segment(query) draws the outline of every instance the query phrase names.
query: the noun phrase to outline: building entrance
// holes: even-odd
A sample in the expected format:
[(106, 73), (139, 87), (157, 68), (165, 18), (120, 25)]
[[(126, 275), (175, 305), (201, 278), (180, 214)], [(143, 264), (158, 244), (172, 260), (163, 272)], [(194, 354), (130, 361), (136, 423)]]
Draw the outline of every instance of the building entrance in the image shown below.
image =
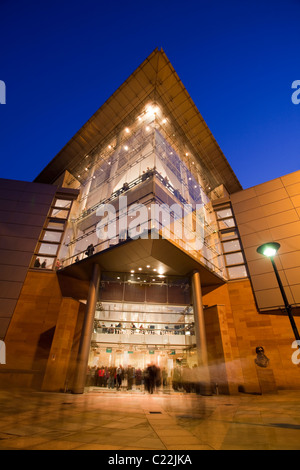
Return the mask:
[[(89, 371), (86, 385), (91, 387), (113, 388), (120, 388), (128, 390), (143, 390), (145, 386), (145, 375), (150, 365), (155, 365), (157, 374), (156, 385), (160, 387), (171, 387), (179, 370), (192, 368), (196, 363), (195, 339), (193, 310), (192, 306), (172, 305), (161, 304), (117, 302), (98, 302), (96, 313), (89, 360)], [(122, 382), (118, 387), (117, 372), (120, 368), (122, 372)]]

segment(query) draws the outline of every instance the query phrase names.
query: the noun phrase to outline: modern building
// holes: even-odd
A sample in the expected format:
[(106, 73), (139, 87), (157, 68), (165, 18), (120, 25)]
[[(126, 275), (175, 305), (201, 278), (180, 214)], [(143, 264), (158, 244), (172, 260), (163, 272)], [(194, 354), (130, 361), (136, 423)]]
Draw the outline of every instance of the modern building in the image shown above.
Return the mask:
[[(101, 367), (120, 366), (142, 371), (150, 362), (166, 369), (170, 381), (177, 369), (189, 371), (189, 377), (203, 384), (203, 390), (229, 394), (274, 392), (280, 389), (296, 389), (300, 387), (299, 366), (292, 361), (294, 337), (270, 260), (257, 253), (258, 246), (269, 241), (279, 241), (278, 268), (299, 328), (300, 282), (300, 171), (249, 189), (244, 190), (192, 100), (163, 51), (155, 50), (77, 133), (32, 183), (0, 180), (0, 240), (1, 262), (0, 299), (0, 337), (6, 345), (6, 365), (0, 365), (0, 384), (46, 391), (71, 391), (81, 394), (89, 383), (88, 372)], [(269, 361), (262, 365), (257, 358), (257, 348), (263, 348)]]

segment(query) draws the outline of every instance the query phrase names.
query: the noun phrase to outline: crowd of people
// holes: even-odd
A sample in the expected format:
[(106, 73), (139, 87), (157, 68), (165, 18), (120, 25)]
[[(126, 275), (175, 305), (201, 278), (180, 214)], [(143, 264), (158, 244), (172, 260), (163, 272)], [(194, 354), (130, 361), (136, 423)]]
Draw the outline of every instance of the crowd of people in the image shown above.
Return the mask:
[(144, 369), (136, 368), (129, 366), (125, 368), (121, 365), (117, 367), (93, 367), (88, 369), (87, 386), (93, 386), (121, 390), (132, 390), (134, 385), (137, 388), (144, 389), (150, 393), (153, 393), (155, 389), (162, 386), (167, 387), (168, 374), (165, 368), (161, 369), (152, 363)]
[(108, 325), (103, 322), (97, 321), (95, 323), (95, 333), (114, 334), (154, 334), (164, 335), (168, 334), (183, 335), (187, 334), (193, 335), (195, 334), (194, 323), (191, 323), (187, 325), (182, 324), (174, 325), (175, 326), (168, 325), (164, 326), (156, 325), (151, 325), (143, 326), (143, 324), (136, 325), (133, 323), (129, 324), (129, 323), (122, 324), (122, 323)]
[(175, 367), (169, 376), (167, 369), (158, 367), (154, 364), (150, 364), (145, 369), (135, 368), (130, 365), (125, 368), (121, 365), (116, 367), (89, 367), (86, 386), (131, 391), (135, 385), (136, 389), (144, 390), (152, 394), (158, 389), (168, 387), (177, 392), (196, 393), (201, 394), (201, 373), (199, 376), (199, 369), (196, 365), (192, 368), (188, 366), (181, 366)]

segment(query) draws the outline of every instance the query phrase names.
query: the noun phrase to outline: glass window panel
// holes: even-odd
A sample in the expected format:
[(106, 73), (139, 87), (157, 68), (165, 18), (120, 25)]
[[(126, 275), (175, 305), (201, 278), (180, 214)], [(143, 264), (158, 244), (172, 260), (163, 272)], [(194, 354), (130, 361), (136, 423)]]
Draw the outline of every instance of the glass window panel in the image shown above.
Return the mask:
[(44, 241), (51, 242), (60, 242), (62, 234), (61, 232), (46, 231), (43, 236), (42, 240)]
[(226, 260), (226, 264), (228, 265), (232, 265), (244, 263), (244, 261), (243, 256), (241, 252), (237, 252), (239, 253), (230, 254), (225, 256)]
[(53, 209), (51, 215), (53, 217), (65, 219), (67, 219), (69, 215), (69, 211), (65, 210), (55, 209)]
[(52, 271), (55, 259), (56, 258), (49, 258), (41, 256), (37, 256), (34, 263), (34, 268), (44, 269), (48, 269)]
[(47, 225), (47, 228), (57, 230), (63, 231), (65, 226), (65, 222), (61, 222), (55, 221), (50, 220)]
[(243, 278), (247, 277), (247, 273), (246, 268), (244, 265), (240, 266), (232, 267), (228, 268), (228, 270), (229, 278), (232, 279)]
[(232, 217), (232, 212), (231, 208), (227, 208), (225, 209), (219, 210), (216, 212), (218, 220), (219, 219), (223, 219), (228, 217)]
[(227, 219), (220, 221), (218, 221), (220, 230), (222, 230), (235, 227), (235, 222), (233, 218), (229, 218), (231, 219)]
[(230, 240), (233, 239), (238, 238), (238, 235), (236, 230), (232, 230), (232, 231), (221, 233), (221, 237), (222, 241)]
[(71, 204), (72, 201), (64, 200), (57, 199), (55, 202), (55, 207), (66, 208), (70, 208)]
[(242, 249), (241, 248), (239, 240), (233, 240), (235, 241), (231, 241), (223, 243), (223, 249), (225, 253), (237, 251)]
[(39, 249), (39, 253), (42, 253), (46, 255), (51, 255), (55, 256), (57, 253), (59, 246), (59, 245), (47, 243), (42, 243)]

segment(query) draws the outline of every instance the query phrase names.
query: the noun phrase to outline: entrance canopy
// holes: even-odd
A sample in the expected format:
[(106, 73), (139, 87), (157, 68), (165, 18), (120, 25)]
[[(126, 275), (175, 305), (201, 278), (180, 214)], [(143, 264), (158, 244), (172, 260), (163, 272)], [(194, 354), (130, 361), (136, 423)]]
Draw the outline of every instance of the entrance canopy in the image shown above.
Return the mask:
[(156, 240), (146, 239), (140, 239), (136, 240), (128, 240), (82, 260), (58, 271), (58, 275), (62, 286), (69, 290), (72, 284), (74, 291), (72, 294), (80, 297), (79, 291), (82, 291), (83, 286), (88, 287), (88, 283), (92, 275), (93, 264), (98, 264), (102, 272), (111, 272), (128, 273), (132, 272), (148, 274), (152, 276), (189, 276), (193, 271), (197, 270), (200, 274), (202, 287), (211, 288), (224, 284), (225, 280), (220, 276), (203, 265), (189, 254), (181, 250), (169, 240), (161, 239)]

